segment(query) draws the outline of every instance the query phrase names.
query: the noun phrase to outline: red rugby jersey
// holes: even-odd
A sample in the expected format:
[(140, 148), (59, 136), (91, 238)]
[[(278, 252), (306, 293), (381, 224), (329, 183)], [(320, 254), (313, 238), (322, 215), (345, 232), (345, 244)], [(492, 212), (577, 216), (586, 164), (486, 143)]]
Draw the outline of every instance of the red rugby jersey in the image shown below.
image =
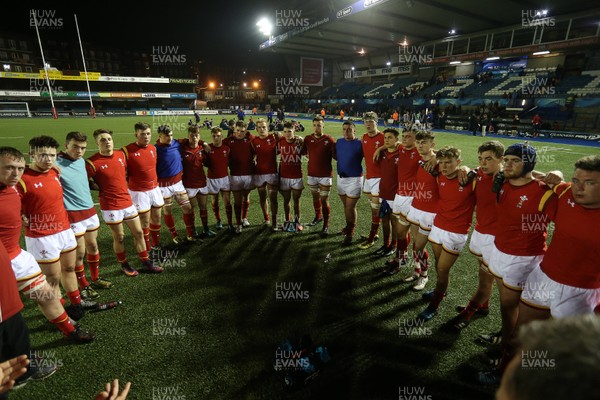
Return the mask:
[(507, 254), (518, 256), (535, 256), (544, 254), (546, 250), (547, 226), (550, 221), (549, 215), (545, 211), (556, 200), (556, 196), (544, 182), (534, 180), (522, 186), (514, 186), (508, 182), (505, 182), (500, 192), (499, 200), (497, 204), (497, 226), (495, 234), (495, 245), (501, 251)]
[(21, 210), (21, 199), (15, 187), (5, 186), (0, 186), (0, 240), (6, 249), (10, 258), (13, 259), (21, 252), (20, 243), (19, 244), (22, 229)]
[(399, 147), (400, 153), (397, 167), (398, 171), (398, 187), (397, 194), (404, 196), (414, 196), (414, 185), (418, 168), (421, 157), (416, 147), (409, 150), (406, 149), (402, 146)]
[(375, 136), (370, 137), (368, 133), (365, 133), (362, 138), (362, 147), (365, 161), (366, 171), (366, 179), (377, 178), (381, 177), (380, 170), (380, 164), (373, 161), (373, 156), (377, 148), (381, 147), (384, 143), (384, 136), (382, 132), (377, 132)]
[(104, 156), (99, 153), (94, 154), (86, 160), (86, 170), (89, 178), (93, 180), (100, 188), (99, 194), (100, 210), (123, 210), (133, 205), (128, 189), (126, 177), (126, 172), (127, 164), (124, 153), (120, 150), (114, 150), (112, 155), (108, 156)]
[(203, 141), (200, 140), (197, 147), (193, 148), (189, 146), (189, 139), (180, 139), (179, 141), (181, 145), (180, 150), (182, 158), (183, 170), (183, 174), (182, 181), (185, 188), (202, 188), (206, 186), (207, 182), (203, 163), (205, 156), (204, 157)]
[(478, 169), (475, 181), (476, 213), (476, 221), (475, 230), (483, 234), (495, 235), (495, 226), (497, 218), (496, 199), (496, 193), (492, 192), (493, 180), (494, 180), (493, 175), (484, 174), (481, 169)]
[(29, 237), (42, 237), (52, 235), (70, 229), (70, 224), (67, 212), (64, 206), (63, 191), (57, 171), (52, 169), (46, 172), (38, 172), (28, 167), (25, 170), (17, 188), (21, 196), (21, 208), (22, 212), (27, 218), (29, 222), (25, 229), (25, 235)]
[(228, 170), (230, 153), (230, 149), (227, 145), (223, 144), (219, 147), (217, 147), (213, 144), (210, 144), (211, 149), (210, 153), (206, 153), (207, 169), (207, 177), (211, 179), (218, 179), (223, 178), (228, 176)]
[(158, 187), (158, 181), (156, 169), (157, 161), (157, 154), (156, 147), (152, 144), (143, 147), (134, 142), (124, 147), (122, 150), (127, 161), (127, 180), (129, 189), (133, 191), (148, 191)]
[(554, 191), (559, 195), (554, 207), (549, 207), (548, 212), (554, 221), (555, 227), (551, 242), (541, 264), (542, 271), (555, 281), (565, 285), (588, 289), (600, 289), (600, 243), (597, 230), (600, 225), (600, 209), (589, 209), (575, 203), (570, 182), (555, 186)]
[(18, 287), (14, 272), (11, 266), (11, 261), (4, 246), (0, 240), (0, 323), (4, 322), (16, 314), (23, 309), (23, 304), (18, 289)]
[(397, 172), (398, 171), (397, 166), (399, 158), (399, 150), (398, 148), (391, 152), (390, 153), (387, 149), (380, 152), (380, 155), (377, 161), (380, 168), (380, 174), (381, 178), (379, 186), (379, 197), (388, 201), (393, 201), (396, 195), (398, 183)]
[(334, 157), (335, 147), (335, 140), (329, 135), (323, 134), (318, 138), (314, 133), (305, 137), (303, 142), (302, 153), (308, 155), (308, 176), (315, 177), (332, 177), (332, 161)]
[(259, 175), (266, 174), (273, 174), (277, 173), (277, 139), (274, 134), (270, 134), (263, 139), (257, 136), (251, 141), (256, 159), (255, 174)]
[(472, 224), (473, 214), (475, 205), (474, 184), (470, 184), (464, 187), (459, 185), (459, 181), (457, 177), (450, 179), (440, 174), (437, 178), (439, 195), (438, 208), (433, 224), (437, 227), (446, 231), (461, 234), (467, 234)]
[(230, 169), (230, 175), (235, 176), (254, 175), (254, 152), (252, 148), (252, 140), (256, 137), (248, 132), (247, 132), (244, 138), (238, 139), (233, 136), (224, 139), (223, 144), (227, 145), (230, 149), (230, 161), (229, 165)]
[(423, 167), (419, 167), (416, 174), (414, 187), (413, 200), (410, 206), (422, 211), (432, 213), (436, 213), (437, 211), (439, 196), (437, 179), (430, 173), (426, 171)]
[(280, 177), (284, 178), (293, 179), (302, 178), (302, 147), (297, 144), (295, 140), (290, 143), (284, 138), (279, 139), (280, 162), (279, 171)]

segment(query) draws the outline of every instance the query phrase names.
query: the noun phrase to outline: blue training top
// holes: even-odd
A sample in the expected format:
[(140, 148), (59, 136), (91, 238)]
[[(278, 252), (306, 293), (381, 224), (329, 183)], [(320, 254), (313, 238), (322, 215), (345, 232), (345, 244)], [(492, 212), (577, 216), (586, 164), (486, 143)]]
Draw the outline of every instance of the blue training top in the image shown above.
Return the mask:
[(56, 164), (61, 168), (60, 177), (60, 182), (63, 188), (64, 196), (64, 203), (66, 211), (79, 211), (88, 210), (94, 207), (94, 205), (89, 186), (84, 157), (73, 161), (67, 154), (60, 152), (56, 160)]
[(362, 162), (363, 157), (362, 144), (360, 139), (348, 140), (344, 138), (339, 138), (336, 142), (337, 172), (340, 177), (359, 177), (363, 175)]
[(157, 166), (156, 166), (158, 178), (167, 178), (175, 176), (182, 172), (183, 168), (180, 150), (180, 143), (175, 139), (173, 139), (170, 145), (162, 144), (157, 141), (156, 145), (157, 153)]

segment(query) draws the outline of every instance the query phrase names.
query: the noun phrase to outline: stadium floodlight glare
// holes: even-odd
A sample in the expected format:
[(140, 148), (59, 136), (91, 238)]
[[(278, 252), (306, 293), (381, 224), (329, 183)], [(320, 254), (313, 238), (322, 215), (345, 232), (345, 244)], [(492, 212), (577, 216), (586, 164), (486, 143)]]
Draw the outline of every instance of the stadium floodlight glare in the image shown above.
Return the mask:
[(456, 30), (455, 29), (451, 29), (448, 33), (452, 35), (456, 34)]
[(11, 69), (10, 64), (3, 64), (3, 67), (4, 71), (10, 71)]
[(209, 86), (212, 90), (213, 88), (214, 90), (215, 84), (214, 82), (210, 82), (209, 85)]
[(272, 24), (267, 18), (263, 17), (258, 21), (256, 25), (259, 27), (259, 31), (265, 35), (270, 37), (272, 32), (272, 28), (273, 28)]
[(457, 64), (461, 64), (461, 61), (452, 61), (448, 64), (454, 65)]
[(387, 61), (386, 64), (388, 67), (391, 66), (391, 62), (389, 61)]
[(258, 88), (259, 85), (257, 81), (254, 81), (253, 83), (253, 87), (256, 88)]
[(535, 52), (533, 53), (534, 57), (536, 55), (543, 55), (548, 54), (551, 52), (549, 51), (540, 51), (539, 52)]
[(486, 58), (486, 61), (491, 61), (500, 59), (500, 57), (496, 56), (492, 57), (490, 57)]
[(352, 65), (351, 70), (354, 71), (355, 69), (354, 65), (353, 67)]

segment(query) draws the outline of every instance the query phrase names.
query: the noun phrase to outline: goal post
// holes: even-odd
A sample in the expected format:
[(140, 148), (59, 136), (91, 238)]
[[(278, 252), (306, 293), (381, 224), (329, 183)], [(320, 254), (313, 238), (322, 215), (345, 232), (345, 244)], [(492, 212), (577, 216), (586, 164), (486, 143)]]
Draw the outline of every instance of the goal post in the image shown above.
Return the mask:
[(0, 102), (0, 117), (32, 117), (29, 106), (27, 102)]

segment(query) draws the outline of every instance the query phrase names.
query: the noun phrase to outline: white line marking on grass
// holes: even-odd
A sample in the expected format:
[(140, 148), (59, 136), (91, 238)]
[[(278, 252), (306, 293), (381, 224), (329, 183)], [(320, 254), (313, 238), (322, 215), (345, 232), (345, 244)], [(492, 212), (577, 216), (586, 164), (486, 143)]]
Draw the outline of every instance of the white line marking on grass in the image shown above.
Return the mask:
[(0, 135), (0, 139), (22, 139), (26, 138), (24, 136), (8, 137), (1, 137)]

